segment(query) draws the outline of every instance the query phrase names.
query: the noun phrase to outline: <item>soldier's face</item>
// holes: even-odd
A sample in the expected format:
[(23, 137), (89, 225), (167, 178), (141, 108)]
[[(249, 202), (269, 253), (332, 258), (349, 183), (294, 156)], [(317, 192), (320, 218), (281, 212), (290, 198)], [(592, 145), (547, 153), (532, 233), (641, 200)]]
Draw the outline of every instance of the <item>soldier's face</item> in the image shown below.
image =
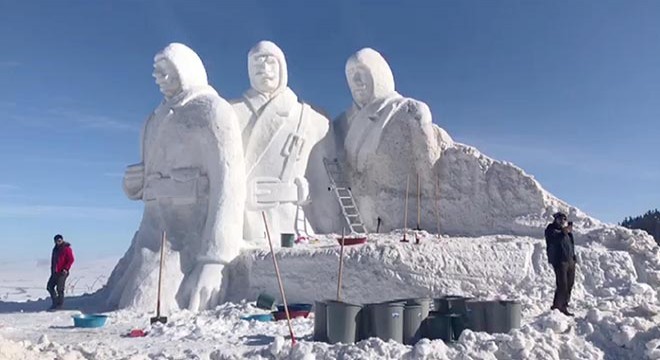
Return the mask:
[(178, 94), (181, 90), (181, 84), (178, 73), (172, 64), (166, 60), (159, 60), (154, 65), (154, 70), (152, 74), (162, 94), (167, 98), (171, 98)]
[(350, 67), (347, 73), (347, 79), (352, 96), (354, 100), (358, 105), (363, 106), (370, 102), (373, 95), (373, 80), (369, 71), (361, 65)]
[(271, 54), (255, 54), (249, 58), (248, 63), (250, 81), (253, 88), (259, 92), (264, 93), (271, 93), (278, 89), (280, 81), (280, 75), (279, 62), (276, 57)]

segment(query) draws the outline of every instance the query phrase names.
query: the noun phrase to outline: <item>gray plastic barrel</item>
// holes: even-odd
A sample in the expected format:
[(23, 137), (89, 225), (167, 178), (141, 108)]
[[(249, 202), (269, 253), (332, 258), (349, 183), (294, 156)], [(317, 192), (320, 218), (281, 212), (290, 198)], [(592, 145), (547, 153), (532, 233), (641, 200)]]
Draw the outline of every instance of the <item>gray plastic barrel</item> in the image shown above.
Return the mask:
[(464, 314), (468, 311), (466, 311), (465, 302), (469, 299), (461, 296), (444, 296), (446, 297), (438, 298), (434, 299), (434, 310), (442, 314)]
[(320, 342), (328, 342), (327, 329), (327, 303), (324, 301), (315, 301), (314, 310), (314, 329), (313, 340)]
[(412, 304), (406, 304), (404, 309), (403, 322), (403, 343), (407, 345), (414, 345), (420, 340), (422, 336), (421, 331), (421, 327), (422, 323), (426, 317), (424, 314), (424, 310), (422, 305)]
[(432, 303), (433, 303), (433, 299), (429, 298), (412, 298), (406, 300), (406, 305), (420, 305), (422, 308), (422, 318), (424, 318), (428, 317)]
[(465, 304), (467, 311), (467, 316), (466, 327), (474, 331), (479, 332), (483, 332), (487, 331), (486, 312), (489, 302), (487, 301), (471, 300), (467, 300)]
[(335, 301), (327, 301), (327, 316), (326, 320), (327, 324), (327, 334), (328, 342), (332, 344), (339, 343), (349, 344), (354, 343), (357, 339), (358, 316), (362, 307), (358, 305)]
[(403, 341), (403, 331), (404, 303), (388, 302), (389, 303), (372, 304), (372, 310), (370, 311), (369, 328), (369, 334), (385, 341), (392, 340), (402, 343)]
[(506, 333), (515, 328), (520, 328), (522, 315), (521, 312), (522, 308), (520, 303), (515, 301), (489, 301), (486, 310), (486, 319), (487, 331), (490, 333)]
[(424, 321), (422, 327), (422, 336), (431, 340), (435, 340), (440, 339), (446, 342), (451, 341), (453, 335), (451, 325), (451, 317), (448, 316), (435, 311), (431, 311), (429, 315)]

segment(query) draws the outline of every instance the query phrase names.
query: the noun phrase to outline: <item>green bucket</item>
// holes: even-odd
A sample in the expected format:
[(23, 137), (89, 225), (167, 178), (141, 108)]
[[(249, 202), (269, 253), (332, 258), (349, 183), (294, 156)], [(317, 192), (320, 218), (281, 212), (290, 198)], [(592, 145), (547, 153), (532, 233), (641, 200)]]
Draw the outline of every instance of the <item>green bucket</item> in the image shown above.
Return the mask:
[(284, 233), (282, 234), (281, 235), (281, 247), (283, 247), (290, 248), (294, 246), (295, 238), (295, 234), (289, 233)]
[(275, 298), (272, 296), (268, 294), (263, 293), (258, 296), (256, 303), (256, 307), (261, 309), (268, 310), (272, 310), (273, 307), (275, 302)]

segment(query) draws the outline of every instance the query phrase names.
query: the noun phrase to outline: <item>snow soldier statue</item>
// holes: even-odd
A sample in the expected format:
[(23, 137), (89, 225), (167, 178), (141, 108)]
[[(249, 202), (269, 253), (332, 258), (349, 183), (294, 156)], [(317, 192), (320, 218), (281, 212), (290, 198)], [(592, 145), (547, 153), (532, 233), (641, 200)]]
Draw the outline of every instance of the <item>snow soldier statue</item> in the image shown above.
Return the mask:
[[(332, 144), (332, 136), (328, 136), (329, 120), (309, 105), (299, 100), (295, 93), (287, 86), (288, 78), (286, 59), (281, 49), (271, 41), (260, 41), (248, 52), (248, 71), (251, 88), (245, 92), (242, 98), (231, 101), (238, 118), (242, 135), (247, 181), (247, 197), (245, 215), (244, 238), (254, 244), (262, 242), (266, 233), (261, 212), (266, 211), (272, 236), (278, 239), (281, 233), (294, 233), (301, 237), (319, 230), (329, 230), (322, 224), (313, 229), (308, 221), (318, 219), (323, 223), (322, 209), (314, 206), (321, 203), (319, 199), (327, 195), (327, 180), (322, 161), (328, 143)], [(314, 217), (308, 213), (318, 213)]]
[(245, 169), (239, 126), (233, 110), (208, 83), (206, 71), (198, 55), (184, 44), (172, 43), (155, 56), (153, 76), (165, 98), (145, 122), (142, 137), (142, 162), (128, 167), (123, 180), (124, 191), (130, 199), (144, 201), (143, 218), (129, 250), (116, 267), (109, 281), (110, 306), (153, 306), (158, 272), (158, 258), (162, 230), (167, 234), (167, 257), (163, 296), (168, 306), (199, 310), (214, 306), (220, 301), (223, 267), (236, 256), (241, 248), (245, 194)]
[[(449, 135), (443, 130), (433, 124), (429, 107), (421, 101), (404, 97), (396, 92), (393, 74), (386, 60), (372, 48), (364, 48), (350, 57), (346, 63), (345, 74), (353, 100), (352, 106), (335, 121), (335, 131), (340, 157), (344, 160), (357, 204), (367, 229), (375, 231), (379, 221), (381, 232), (403, 227), (403, 199), (409, 175), (411, 200), (416, 200), (416, 175), (419, 174), (424, 199), (429, 199), (428, 210), (432, 215), (434, 186), (433, 165), (440, 155), (439, 142), (451, 142)], [(416, 201), (410, 201), (411, 210), (415, 209)], [(415, 218), (416, 211), (410, 211), (411, 219)]]

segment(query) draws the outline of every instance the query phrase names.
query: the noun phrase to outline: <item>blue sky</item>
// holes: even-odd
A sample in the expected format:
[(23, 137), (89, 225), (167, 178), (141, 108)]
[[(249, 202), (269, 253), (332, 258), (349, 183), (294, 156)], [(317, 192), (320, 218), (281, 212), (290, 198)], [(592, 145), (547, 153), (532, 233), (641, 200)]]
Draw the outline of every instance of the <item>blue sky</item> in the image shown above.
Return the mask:
[(120, 187), (124, 166), (139, 161), (139, 130), (145, 118), (161, 99), (151, 76), (153, 54), (172, 41), (183, 42), (197, 51), (205, 63), (212, 84), (226, 98), (238, 97), (248, 86), (246, 52), (258, 40), (269, 39), (279, 44), (287, 56), (290, 86), (303, 98), (336, 117), (351, 100), (342, 70), (347, 57), (365, 45), (377, 49), (390, 61), (400, 93), (428, 102), (436, 123), (446, 129), (456, 140), (473, 145), (492, 157), (513, 162), (535, 176), (549, 191), (599, 218), (612, 222), (660, 206), (660, 157), (658, 153), (660, 121), (660, 1), (487, 1), (337, 1), (319, 2), (243, 1), (234, 3), (214, 1), (75, 1), (45, 2), (0, 0), (0, 245), (0, 259), (28, 259), (48, 256), (54, 233), (63, 233), (74, 245), (79, 256), (92, 257), (123, 254), (141, 218), (141, 203), (127, 200)]

